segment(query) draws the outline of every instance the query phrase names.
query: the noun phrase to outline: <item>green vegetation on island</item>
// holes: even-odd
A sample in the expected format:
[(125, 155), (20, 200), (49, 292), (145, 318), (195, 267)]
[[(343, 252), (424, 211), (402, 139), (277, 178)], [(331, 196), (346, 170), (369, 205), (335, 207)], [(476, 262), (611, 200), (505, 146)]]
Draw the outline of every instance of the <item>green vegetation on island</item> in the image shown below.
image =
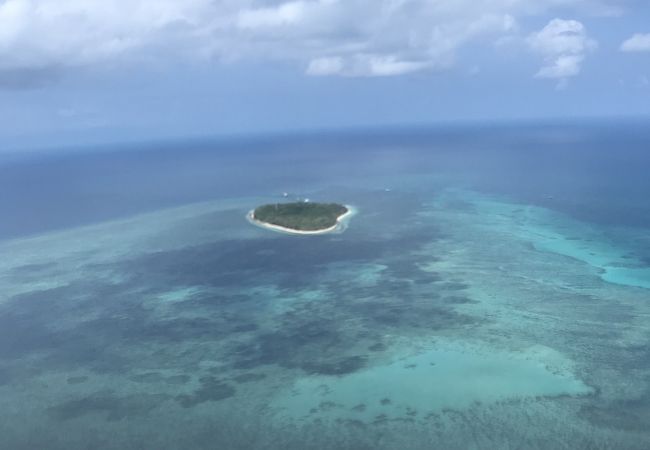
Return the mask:
[(260, 222), (299, 231), (313, 231), (326, 230), (338, 224), (337, 219), (341, 216), (348, 212), (348, 208), (339, 204), (331, 203), (294, 202), (292, 203), (283, 203), (263, 205), (255, 209), (253, 213), (253, 218)]

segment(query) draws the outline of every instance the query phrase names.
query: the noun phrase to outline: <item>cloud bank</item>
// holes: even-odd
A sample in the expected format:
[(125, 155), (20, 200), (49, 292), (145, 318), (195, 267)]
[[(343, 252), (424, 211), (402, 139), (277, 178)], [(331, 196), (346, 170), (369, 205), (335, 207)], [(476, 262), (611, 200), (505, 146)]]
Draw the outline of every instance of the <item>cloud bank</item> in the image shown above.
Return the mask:
[[(452, 66), (463, 46), (488, 43), (518, 33), (518, 18), (544, 14), (557, 8), (599, 14), (613, 14), (619, 11), (618, 0), (467, 0), (156, 0), (0, 0), (0, 74), (57, 71), (91, 65), (196, 60), (231, 62), (241, 60), (281, 60), (298, 64), (311, 76), (392, 76), (428, 69), (442, 69)], [(545, 29), (530, 37), (530, 46), (545, 56), (546, 64), (537, 75), (544, 78), (565, 78), (577, 74), (582, 60), (592, 45), (580, 23), (573, 21), (551, 22)]]
[(580, 72), (582, 63), (589, 52), (594, 51), (598, 43), (588, 37), (585, 27), (581, 22), (573, 20), (556, 19), (552, 20), (541, 30), (530, 35), (527, 40), (529, 47), (544, 57), (544, 64), (535, 77), (561, 80), (562, 86), (568, 78), (577, 76)]

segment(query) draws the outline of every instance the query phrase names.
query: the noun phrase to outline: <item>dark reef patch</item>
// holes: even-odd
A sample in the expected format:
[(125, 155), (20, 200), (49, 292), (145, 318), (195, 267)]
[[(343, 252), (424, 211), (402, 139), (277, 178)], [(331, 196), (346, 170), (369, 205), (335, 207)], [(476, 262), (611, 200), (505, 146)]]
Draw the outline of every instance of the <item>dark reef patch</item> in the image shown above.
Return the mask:
[(280, 317), (280, 322), (284, 325), (281, 331), (254, 335), (248, 342), (235, 344), (230, 353), (235, 369), (249, 369), (260, 365), (273, 364), (291, 368), (301, 367), (307, 361), (317, 354), (328, 355), (338, 348), (343, 337), (336, 322), (328, 319), (313, 319), (314, 314), (305, 311), (300, 313), (290, 312)]
[(378, 343), (373, 344), (368, 347), (368, 350), (374, 352), (382, 352), (388, 349), (388, 346), (385, 344), (381, 342), (376, 342)]
[(244, 285), (252, 277), (275, 277), (278, 284), (295, 288), (299, 285), (309, 286), (325, 264), (341, 262), (372, 260), (387, 250), (384, 246), (370, 241), (339, 242), (331, 239), (312, 239), (307, 246), (300, 238), (290, 240), (271, 238), (249, 240), (232, 240), (175, 250), (152, 253), (121, 262), (115, 269), (122, 271), (142, 285), (149, 285), (153, 281), (171, 286), (185, 285), (190, 286), (198, 285), (219, 287)]
[(176, 399), (179, 403), (179, 404), (185, 408), (193, 407), (201, 403), (219, 401), (232, 397), (236, 391), (234, 387), (212, 376), (208, 376), (200, 378), (201, 387), (196, 390), (191, 394), (182, 394), (177, 396)]
[(582, 407), (579, 414), (584, 417), (597, 426), (622, 430), (640, 432), (647, 431), (650, 420), (650, 411), (647, 406), (650, 402), (650, 393), (646, 392), (643, 396), (634, 399), (620, 400), (613, 401), (608, 404), (592, 404)]
[(59, 420), (67, 420), (74, 419), (89, 414), (104, 414), (107, 421), (112, 421), (121, 420), (125, 418), (146, 414), (165, 400), (167, 396), (161, 395), (141, 394), (121, 397), (114, 394), (112, 390), (98, 392), (85, 397), (69, 400), (48, 409), (49, 414)]
[(455, 281), (451, 281), (449, 282), (445, 282), (440, 285), (441, 289), (448, 291), (458, 291), (467, 289), (470, 286), (464, 283)]
[(385, 274), (394, 279), (409, 280), (416, 284), (427, 284), (439, 282), (443, 280), (440, 274), (433, 272), (421, 270), (420, 265), (422, 263), (430, 263), (431, 259), (427, 257), (426, 259), (409, 255), (409, 258), (400, 259), (392, 261), (385, 271)]
[(10, 301), (0, 306), (0, 358), (5, 359), (19, 358), (31, 352), (52, 349), (65, 343), (61, 333), (51, 329), (46, 318), (60, 317), (61, 311), (56, 306), (56, 299), (67, 292), (66, 287), (53, 289), (34, 291), (12, 297)]
[(174, 375), (166, 377), (165, 380), (166, 383), (172, 385), (179, 385), (188, 383), (191, 379), (192, 378), (188, 375), (184, 374), (179, 374), (181, 375)]
[(148, 372), (141, 374), (133, 375), (129, 377), (129, 380), (139, 383), (155, 383), (164, 380), (164, 377), (158, 372)]
[(347, 357), (334, 360), (322, 361), (307, 361), (300, 367), (308, 373), (324, 375), (343, 375), (355, 372), (365, 367), (367, 361), (367, 357), (360, 355)]
[(460, 295), (449, 295), (451, 296), (446, 296), (441, 298), (441, 301), (445, 304), (456, 305), (478, 303), (474, 300), (468, 297)]
[(256, 373), (244, 373), (233, 377), (233, 380), (238, 383), (246, 383), (260, 381), (266, 378), (266, 374)]
[(250, 329), (250, 320), (231, 320), (227, 317), (217, 315), (209, 318), (174, 316), (170, 318), (159, 317), (144, 303), (150, 293), (145, 287), (138, 288), (129, 282), (119, 285), (88, 281), (80, 281), (61, 287), (17, 295), (0, 307), (0, 359), (13, 360), (36, 353), (32, 366), (35, 371), (57, 369), (75, 370), (80, 368), (98, 373), (125, 373), (149, 361), (151, 366), (159, 366), (155, 359), (164, 359), (165, 354), (150, 353), (144, 362), (138, 354), (136, 363), (124, 348), (130, 347), (137, 348), (144, 343), (168, 345), (193, 340), (208, 342), (221, 339), (230, 333), (231, 328), (245, 325)]
[(87, 381), (89, 377), (85, 376), (71, 376), (73, 377), (68, 377), (66, 381), (70, 385), (74, 385), (83, 383)]

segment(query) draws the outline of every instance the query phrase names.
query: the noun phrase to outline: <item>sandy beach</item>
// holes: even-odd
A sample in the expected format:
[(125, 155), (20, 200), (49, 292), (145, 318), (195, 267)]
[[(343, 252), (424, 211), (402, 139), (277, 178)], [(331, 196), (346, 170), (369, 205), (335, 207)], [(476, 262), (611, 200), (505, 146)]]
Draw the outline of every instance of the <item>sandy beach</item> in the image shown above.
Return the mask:
[(336, 224), (331, 227), (321, 230), (307, 231), (297, 230), (276, 225), (266, 223), (256, 220), (254, 216), (254, 210), (249, 211), (247, 214), (247, 220), (254, 225), (267, 229), (278, 232), (295, 235), (319, 235), (345, 231), (344, 230), (347, 225), (347, 221), (358, 212), (353, 206), (348, 205), (344, 205), (347, 209), (347, 211), (336, 219)]

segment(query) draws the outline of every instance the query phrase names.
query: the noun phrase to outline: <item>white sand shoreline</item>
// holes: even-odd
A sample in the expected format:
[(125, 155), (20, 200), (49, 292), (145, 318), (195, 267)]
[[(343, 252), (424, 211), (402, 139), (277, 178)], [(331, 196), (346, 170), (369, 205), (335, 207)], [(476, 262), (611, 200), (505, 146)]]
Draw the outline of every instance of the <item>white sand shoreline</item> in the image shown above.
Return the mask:
[(298, 235), (318, 235), (343, 232), (347, 226), (348, 220), (358, 211), (352, 206), (348, 205), (344, 205), (347, 209), (347, 211), (336, 219), (336, 224), (326, 229), (309, 231), (297, 230), (277, 225), (269, 224), (255, 219), (254, 214), (254, 210), (250, 210), (247, 214), (247, 220), (252, 224), (259, 227), (270, 230), (287, 234)]

